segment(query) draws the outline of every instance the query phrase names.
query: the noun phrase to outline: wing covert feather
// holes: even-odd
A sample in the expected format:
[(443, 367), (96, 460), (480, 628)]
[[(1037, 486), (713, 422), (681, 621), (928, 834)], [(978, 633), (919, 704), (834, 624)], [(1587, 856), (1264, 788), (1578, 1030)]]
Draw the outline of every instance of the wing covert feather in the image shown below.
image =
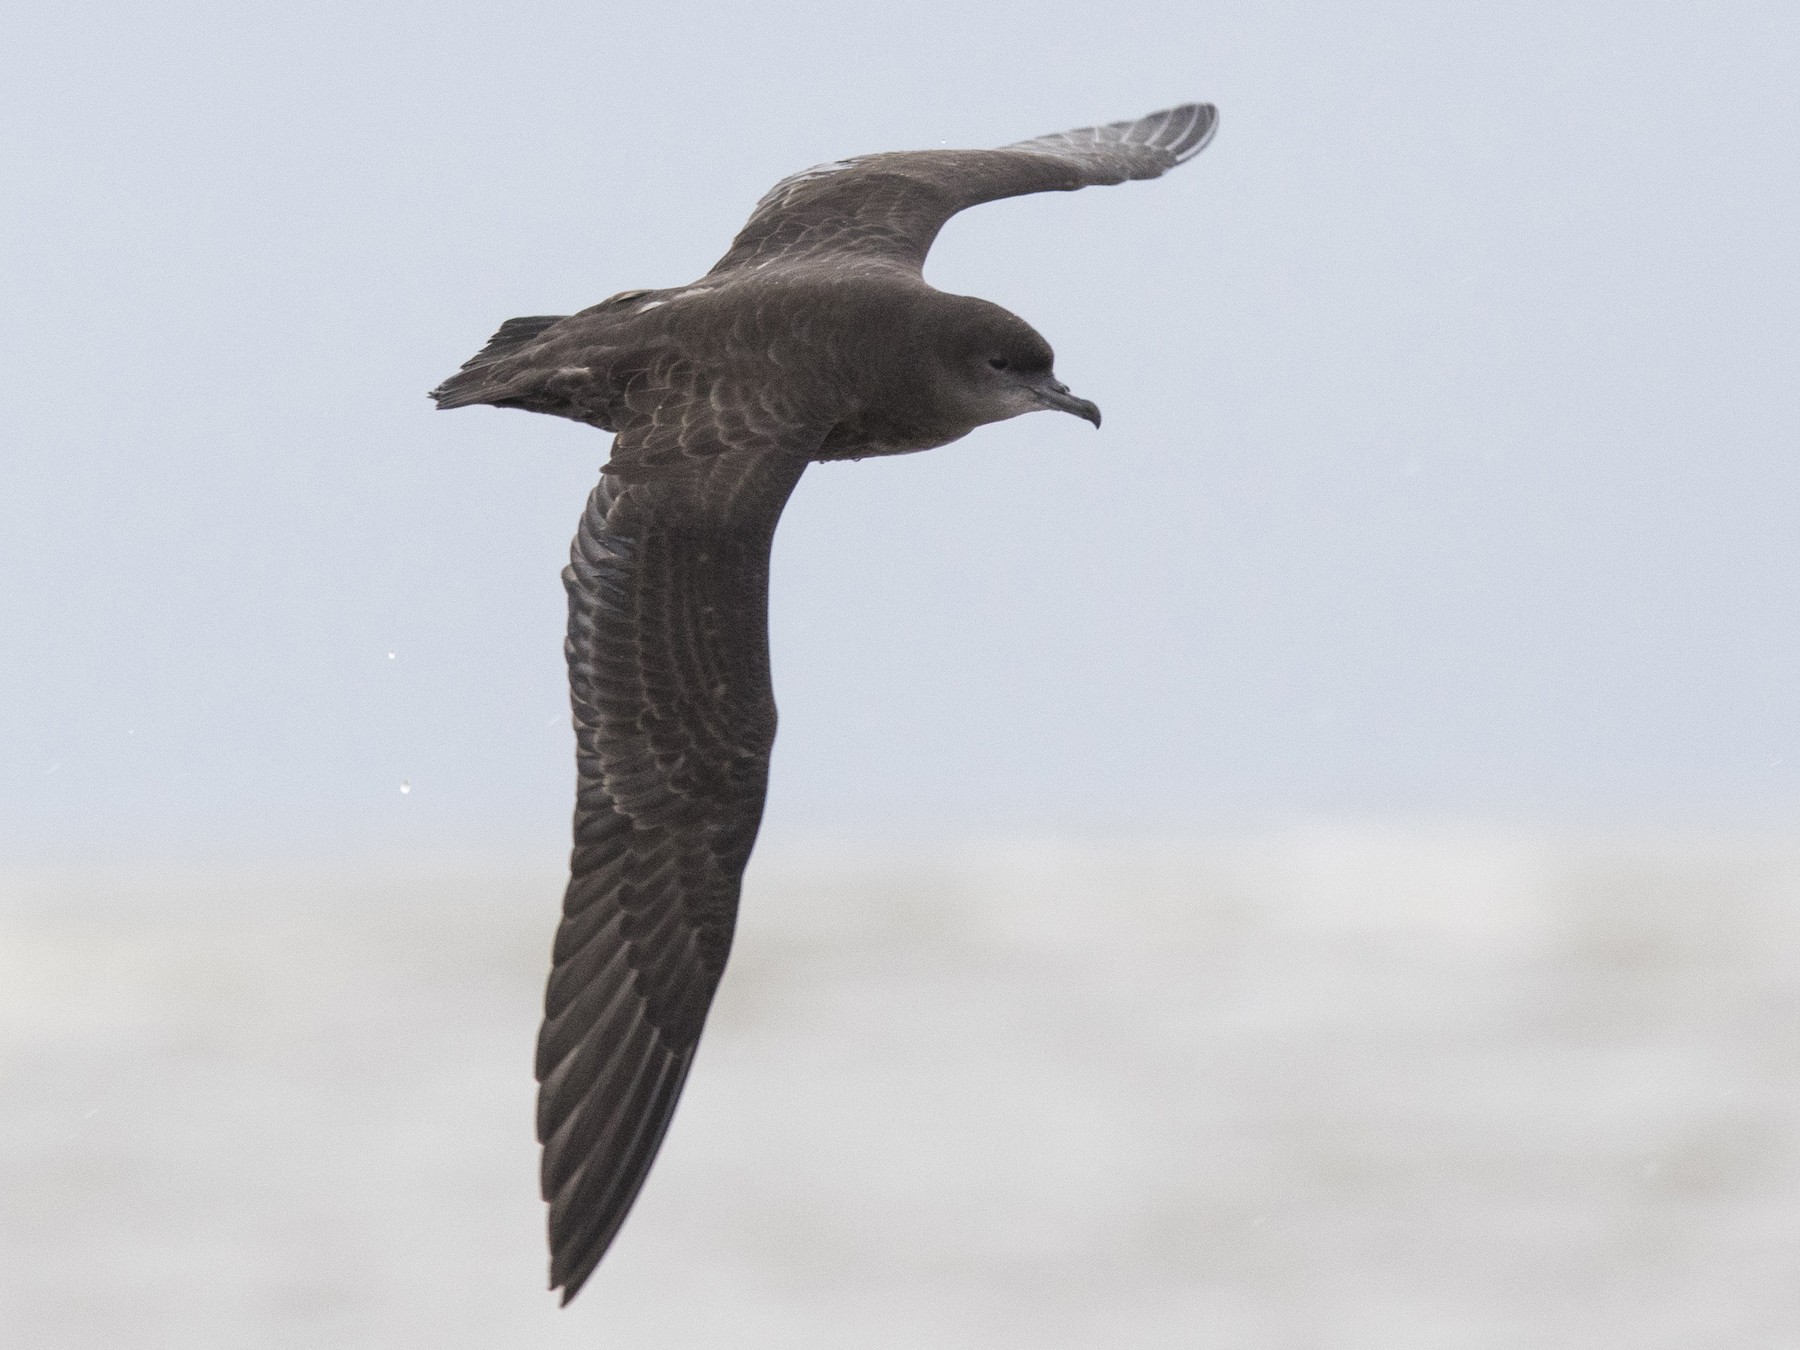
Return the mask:
[[(816, 448), (832, 425), (829, 408), (808, 406), (808, 394), (817, 403), (820, 391), (802, 383), (778, 384), (754, 367), (740, 372), (731, 361), (707, 360), (674, 345), (655, 349), (622, 375), (623, 392), (610, 412), (618, 433), (606, 471), (625, 480), (648, 479), (712, 457), (733, 452), (804, 455)], [(789, 334), (770, 348), (777, 360), (793, 346), (804, 345), (805, 334)]]

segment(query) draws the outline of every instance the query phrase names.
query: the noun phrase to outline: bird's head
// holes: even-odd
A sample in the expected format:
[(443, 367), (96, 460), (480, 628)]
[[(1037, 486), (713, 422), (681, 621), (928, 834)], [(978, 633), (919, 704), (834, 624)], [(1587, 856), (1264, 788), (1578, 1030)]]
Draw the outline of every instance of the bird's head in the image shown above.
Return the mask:
[(977, 424), (1004, 420), (1031, 411), (1046, 409), (1068, 412), (1099, 427), (1102, 417), (1096, 404), (1073, 395), (1053, 374), (1054, 353), (1047, 341), (1028, 324), (996, 304), (958, 296), (939, 335), (938, 356), (948, 369), (950, 389)]

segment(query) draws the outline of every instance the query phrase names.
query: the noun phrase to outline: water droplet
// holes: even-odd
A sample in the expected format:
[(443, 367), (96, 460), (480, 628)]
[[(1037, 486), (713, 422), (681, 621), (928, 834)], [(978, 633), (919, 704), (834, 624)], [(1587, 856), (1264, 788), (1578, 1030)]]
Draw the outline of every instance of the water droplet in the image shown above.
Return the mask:
[(402, 795), (410, 794), (412, 789), (409, 781), (403, 781), (400, 786), (399, 790)]

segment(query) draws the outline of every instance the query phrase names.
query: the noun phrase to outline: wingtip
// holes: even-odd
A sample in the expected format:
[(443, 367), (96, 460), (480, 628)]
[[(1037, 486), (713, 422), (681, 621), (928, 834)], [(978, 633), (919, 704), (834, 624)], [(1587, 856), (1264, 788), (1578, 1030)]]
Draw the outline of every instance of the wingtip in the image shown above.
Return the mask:
[(1164, 147), (1173, 155), (1177, 163), (1184, 163), (1199, 154), (1211, 142), (1219, 127), (1219, 114), (1216, 105), (1209, 103), (1187, 103), (1166, 111), (1165, 135), (1169, 129), (1179, 125), (1180, 129), (1164, 143)]
[(553, 1253), (549, 1273), (549, 1289), (558, 1296), (558, 1307), (567, 1307), (581, 1291), (598, 1263), (598, 1254), (591, 1255), (590, 1259), (568, 1266)]
[[(1217, 107), (1210, 103), (1191, 102), (1153, 111), (1134, 120), (1126, 120), (1087, 130), (1096, 139), (1142, 147), (1158, 152), (1160, 164), (1129, 175), (1133, 177), (1154, 177), (1195, 157), (1209, 144), (1217, 130), (1219, 119)], [(1065, 137), (1080, 136), (1081, 132), (1064, 133)]]
[(591, 1245), (582, 1259), (559, 1271), (558, 1262), (553, 1255), (550, 1286), (553, 1292), (560, 1290), (558, 1307), (566, 1307), (579, 1294), (594, 1272), (610, 1243), (610, 1238), (605, 1242)]

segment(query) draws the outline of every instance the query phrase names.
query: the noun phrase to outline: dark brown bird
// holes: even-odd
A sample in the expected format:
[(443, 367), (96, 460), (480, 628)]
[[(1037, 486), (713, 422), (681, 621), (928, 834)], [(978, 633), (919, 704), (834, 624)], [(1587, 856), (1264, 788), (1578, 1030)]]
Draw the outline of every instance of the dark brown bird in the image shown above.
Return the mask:
[(1018, 195), (1154, 178), (1201, 152), (1218, 125), (1213, 106), (1188, 104), (1139, 119), (1041, 137), (1002, 148), (878, 154), (819, 166), (785, 179), (762, 199), (724, 257), (701, 281), (679, 289), (626, 291), (576, 315), (514, 318), (432, 396), (442, 410), (481, 404), (561, 415), (615, 433), (611, 459), (589, 499), (563, 580), (569, 596), (568, 662), (577, 745), (578, 784), (572, 862), (537, 1053), (542, 1192), (550, 1207), (551, 1286), (572, 1299), (602, 1257), (639, 1192), (670, 1121), (731, 945), (741, 878), (761, 820), (776, 720), (767, 649), (768, 564), (776, 521), (808, 462), (914, 452), (950, 443), (981, 425), (1046, 408), (1100, 423), (1099, 409), (1056, 380), (1051, 346), (1025, 322), (990, 302), (935, 291), (920, 270), (941, 225), (963, 208)]

